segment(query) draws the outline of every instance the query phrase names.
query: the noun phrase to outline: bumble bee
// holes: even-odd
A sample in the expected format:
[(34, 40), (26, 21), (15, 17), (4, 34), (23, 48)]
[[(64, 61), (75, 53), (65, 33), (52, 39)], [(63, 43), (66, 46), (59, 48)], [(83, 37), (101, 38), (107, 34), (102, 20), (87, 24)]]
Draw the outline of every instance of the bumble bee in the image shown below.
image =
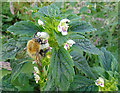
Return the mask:
[(35, 60), (36, 64), (41, 68), (42, 71), (42, 65), (40, 61), (40, 58), (45, 56), (45, 55), (49, 49), (47, 49), (43, 50), (43, 46), (48, 43), (44, 41), (43, 38), (37, 36), (36, 38), (37, 31), (33, 36), (32, 40), (29, 40), (27, 43), (27, 52), (30, 57), (34, 60)]

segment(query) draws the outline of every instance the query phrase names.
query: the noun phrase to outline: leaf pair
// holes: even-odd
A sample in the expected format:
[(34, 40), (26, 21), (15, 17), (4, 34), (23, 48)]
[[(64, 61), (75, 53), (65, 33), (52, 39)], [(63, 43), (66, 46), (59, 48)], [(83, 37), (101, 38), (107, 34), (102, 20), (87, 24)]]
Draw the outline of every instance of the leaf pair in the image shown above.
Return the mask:
[[(65, 90), (67, 91), (71, 82), (73, 81), (74, 71), (73, 65), (74, 66), (72, 59), (71, 59), (69, 54), (63, 47), (59, 47), (59, 49), (52, 49), (52, 53), (50, 66), (48, 80), (47, 78), (46, 86), (48, 85), (51, 80), (55, 87), (56, 86), (59, 90), (63, 91), (61, 90)], [(47, 89), (47, 91), (51, 88), (46, 87), (45, 88), (44, 90), (46, 91)], [(52, 87), (52, 85), (50, 84), (51, 86), (49, 87)]]

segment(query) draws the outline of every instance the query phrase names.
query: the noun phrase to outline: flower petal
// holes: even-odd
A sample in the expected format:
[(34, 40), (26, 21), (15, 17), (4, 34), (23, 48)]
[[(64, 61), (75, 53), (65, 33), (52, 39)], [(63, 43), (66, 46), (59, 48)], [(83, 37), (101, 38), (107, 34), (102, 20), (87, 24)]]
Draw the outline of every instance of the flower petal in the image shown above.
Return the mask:
[(35, 62), (35, 60), (33, 60), (32, 64), (36, 63)]
[(61, 32), (62, 30), (62, 28), (60, 24), (58, 26), (58, 31)]
[(52, 50), (52, 47), (48, 47), (49, 50)]
[(66, 44), (65, 43), (64, 47), (67, 51), (68, 49), (68, 45)]
[(68, 19), (63, 19), (59, 22), (66, 22), (64, 23), (69, 22), (71, 21)]
[(38, 23), (40, 25), (44, 25), (44, 24), (39, 18)]
[(36, 83), (38, 83), (38, 80), (36, 80)]
[(62, 35), (67, 35), (67, 31), (62, 31)]
[(37, 32), (37, 36), (41, 36), (41, 32)]
[(99, 77), (99, 81), (103, 83), (101, 84), (104, 84), (104, 79), (101, 77)]
[(49, 37), (49, 35), (45, 32), (40, 32), (40, 38), (48, 39)]
[(98, 87), (99, 84), (101, 87), (104, 87), (104, 79), (101, 77), (98, 78), (100, 79), (97, 79), (95, 83)]
[(49, 43), (44, 44), (40, 45), (40, 49), (48, 48), (49, 47)]
[(70, 39), (66, 41), (68, 42), (67, 43), (71, 44), (69, 45), (71, 46), (76, 43), (72, 40)]
[(97, 86), (101, 84), (99, 82), (95, 82), (95, 83)]
[(100, 86), (103, 87), (104, 87), (104, 84), (101, 83)]
[(39, 73), (39, 69), (35, 66), (34, 65), (34, 69), (36, 73)]

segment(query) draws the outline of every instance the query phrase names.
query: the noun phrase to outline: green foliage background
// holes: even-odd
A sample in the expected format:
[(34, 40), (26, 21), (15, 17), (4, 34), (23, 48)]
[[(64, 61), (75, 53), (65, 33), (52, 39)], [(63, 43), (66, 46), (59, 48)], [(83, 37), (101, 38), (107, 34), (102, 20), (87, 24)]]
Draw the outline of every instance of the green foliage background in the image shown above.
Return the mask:
[[(119, 78), (118, 69), (118, 34), (117, 36), (118, 28), (118, 3), (112, 2), (103, 2), (99, 3), (93, 2), (67, 2), (61, 3), (63, 2), (53, 3), (48, 2), (34, 3), (23, 2), (17, 3), (18, 2), (13, 3), (14, 10), (15, 14), (13, 15), (11, 14), (9, 6), (10, 4), (6, 2), (2, 2), (2, 25), (3, 23), (2, 30), (2, 61), (9, 62), (12, 69), (12, 72), (4, 69), (0, 69), (3, 73), (2, 77), (2, 81), (1, 89), (4, 91), (41, 91), (39, 90), (48, 91), (97, 91), (100, 89), (104, 91), (117, 91), (120, 87), (118, 83), (118, 76)], [(37, 65), (32, 63), (32, 59), (28, 56), (24, 50), (26, 46), (27, 41), (31, 39), (33, 34), (37, 31), (43, 31), (47, 32), (50, 36), (49, 41), (51, 47), (53, 47), (52, 52), (47, 54), (51, 54), (51, 60), (47, 59), (46, 57), (42, 59), (42, 63), (44, 67), (44, 73), (40, 73), (41, 81), (40, 79), (39, 85), (35, 83), (33, 72), (33, 67)], [(68, 36), (63, 36), (57, 32), (57, 27), (61, 19), (66, 18), (70, 20), (68, 32)], [(73, 39), (76, 43), (68, 52), (63, 48), (63, 44), (69, 39)], [(95, 80), (99, 77), (101, 77), (105, 79), (106, 84), (104, 88), (97, 87), (95, 84)], [(41, 26), (38, 25), (37, 20), (40, 19), (46, 24), (45, 29)], [(70, 54), (73, 58), (71, 60)], [(30, 5), (35, 4), (32, 6)]]

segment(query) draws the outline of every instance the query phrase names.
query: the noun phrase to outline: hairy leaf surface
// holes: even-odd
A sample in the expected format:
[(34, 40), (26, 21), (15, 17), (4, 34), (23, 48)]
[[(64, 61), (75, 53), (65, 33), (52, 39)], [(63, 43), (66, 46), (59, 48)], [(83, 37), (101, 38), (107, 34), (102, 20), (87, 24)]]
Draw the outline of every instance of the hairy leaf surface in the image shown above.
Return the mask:
[[(18, 54), (18, 52), (21, 53), (18, 51), (21, 51), (26, 47), (27, 41), (31, 39), (30, 37), (21, 37), (16, 41), (12, 38), (7, 41), (8, 42), (2, 45), (3, 46), (2, 49), (2, 60), (5, 61), (7, 59), (14, 59), (16, 57), (16, 53), (17, 54), (17, 58), (24, 57), (23, 58), (25, 57), (25, 52), (24, 55), (22, 55)], [(20, 57), (18, 57), (18, 56), (19, 56)]]
[(73, 50), (73, 51), (70, 52), (70, 56), (71, 55), (75, 65), (78, 69), (81, 69), (85, 74), (85, 75), (90, 77), (96, 79), (95, 75), (93, 74), (85, 58), (78, 52)]
[(80, 91), (78, 92), (83, 91), (81, 92), (86, 91), (90, 91), (88, 92), (93, 91), (98, 91), (98, 88), (95, 84), (94, 80), (92, 80), (80, 75), (75, 75), (74, 80), (71, 84), (69, 90), (72, 91)]
[(48, 6), (43, 6), (41, 9), (40, 7), (39, 11), (35, 14), (40, 17), (44, 16), (45, 18), (45, 16), (54, 17), (59, 15), (60, 14), (60, 10), (59, 9), (55, 4), (52, 4)]
[(70, 24), (71, 28), (70, 26), (70, 30), (73, 32), (82, 33), (89, 32), (97, 30), (94, 28), (88, 23), (84, 21), (72, 21)]
[(17, 34), (22, 35), (33, 36), (35, 32), (40, 31), (44, 30), (43, 29), (41, 26), (39, 27), (36, 26), (33, 22), (29, 21), (19, 21), (21, 22), (16, 22), (15, 24), (11, 26), (7, 29), (9, 32), (14, 32), (12, 33), (16, 35)]
[(118, 64), (117, 66), (118, 63), (114, 56), (108, 51), (103, 47), (102, 46), (101, 50), (103, 53), (103, 55), (99, 55), (100, 61), (101, 66), (106, 70), (110, 71), (108, 70), (117, 71), (118, 71)]
[(96, 54), (97, 54), (97, 55), (102, 53), (99, 49), (92, 44), (88, 39), (84, 38), (82, 39), (72, 39), (75, 41), (75, 45), (74, 43), (73, 48), (78, 49), (79, 51), (79, 49), (89, 53)]
[(3, 45), (1, 46), (3, 46), (2, 49), (2, 60), (5, 61), (6, 59), (10, 59), (15, 58), (16, 53), (19, 51), (19, 50), (16, 45), (16, 41), (14, 39), (10, 39), (7, 41), (8, 42)]

